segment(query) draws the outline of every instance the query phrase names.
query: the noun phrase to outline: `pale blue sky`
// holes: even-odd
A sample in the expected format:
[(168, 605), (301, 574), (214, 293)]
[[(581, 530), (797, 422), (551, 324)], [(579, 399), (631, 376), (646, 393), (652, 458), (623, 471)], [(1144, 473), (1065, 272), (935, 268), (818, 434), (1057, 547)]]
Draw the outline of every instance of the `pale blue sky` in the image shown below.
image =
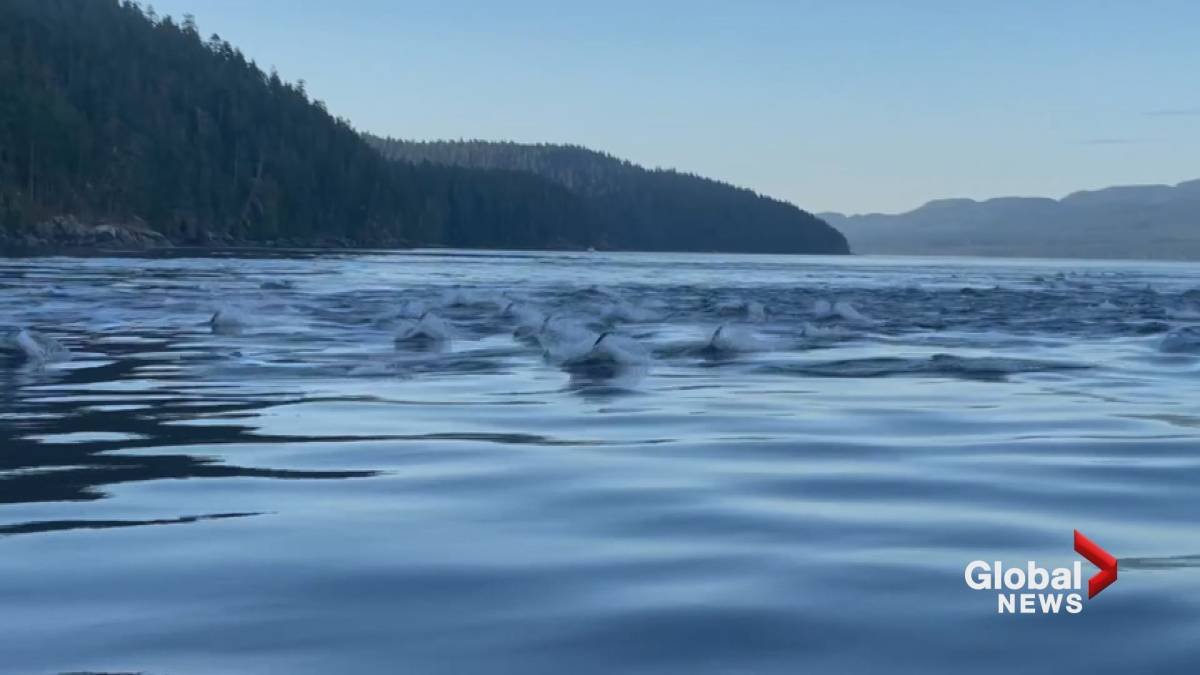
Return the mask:
[(194, 13), (205, 37), (216, 31), (266, 68), (274, 65), (287, 80), (305, 79), (310, 93), (363, 130), (405, 138), (476, 138), (579, 143), (651, 166), (673, 167), (728, 181), (819, 211), (905, 210), (939, 196), (1060, 195), (1113, 184), (1171, 182), (1200, 177), (1200, 2), (1189, 0), (993, 0), (653, 1), (578, 2), (542, 0), (411, 2), (391, 0), (156, 0), (159, 14)]

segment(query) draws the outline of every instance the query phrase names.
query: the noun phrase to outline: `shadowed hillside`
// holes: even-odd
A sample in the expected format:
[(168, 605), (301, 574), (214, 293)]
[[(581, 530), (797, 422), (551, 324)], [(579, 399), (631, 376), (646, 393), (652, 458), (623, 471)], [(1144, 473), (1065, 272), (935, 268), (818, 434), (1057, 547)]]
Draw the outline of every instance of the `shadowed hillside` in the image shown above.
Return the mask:
[(502, 162), (392, 162), (383, 157), (345, 120), (333, 117), (322, 102), (310, 99), (302, 80), (291, 83), (261, 69), (217, 34), (203, 39), (194, 17), (162, 18), (134, 3), (111, 0), (3, 0), (0, 9), (0, 250), (244, 244), (308, 246), (441, 246), (487, 248), (587, 248), (793, 252), (845, 252), (844, 240), (825, 224), (792, 206), (711, 182), (670, 172), (649, 172), (594, 154), (600, 172), (584, 187), (559, 175)]
[(380, 157), (345, 120), (336, 119), (306, 94), (303, 81), (288, 83), (260, 68), (218, 35), (204, 40), (191, 17), (176, 22), (117, 0), (3, 0), (0, 9), (0, 244), (28, 245), (99, 241), (114, 228), (88, 228), (101, 223), (117, 223), (117, 229), (156, 232), (176, 243), (223, 243), (385, 245), (425, 244), (476, 247), (549, 247), (586, 245), (590, 237), (582, 201), (558, 185), (523, 173), (395, 164)]
[(620, 249), (748, 252), (771, 253), (848, 253), (848, 247), (841, 234), (819, 219), (791, 204), (759, 195), (751, 191), (690, 174), (667, 170), (650, 170), (606, 154), (575, 146), (475, 141), (445, 141), (423, 142), (370, 138), (386, 156), (410, 164), (514, 170), (547, 178), (587, 200), (595, 227), (598, 246)]

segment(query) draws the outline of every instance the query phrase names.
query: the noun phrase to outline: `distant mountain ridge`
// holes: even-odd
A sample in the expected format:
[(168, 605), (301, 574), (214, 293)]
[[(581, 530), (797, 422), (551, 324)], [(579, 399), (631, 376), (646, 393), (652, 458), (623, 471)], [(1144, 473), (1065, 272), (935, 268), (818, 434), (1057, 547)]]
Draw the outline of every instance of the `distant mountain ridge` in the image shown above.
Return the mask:
[(937, 199), (907, 213), (847, 215), (836, 213), (817, 214), (845, 234), (856, 252), (882, 254), (1026, 256), (1200, 260), (1200, 179), (1172, 185), (1134, 185), (1075, 192), (1060, 199), (1025, 197), (1003, 197), (979, 201), (968, 199)]
[(515, 171), (545, 178), (586, 200), (591, 227), (595, 247), (634, 250), (849, 254), (846, 238), (827, 223), (792, 204), (714, 180), (672, 170), (650, 169), (582, 146), (480, 141), (408, 141), (367, 136), (368, 141), (393, 160), (421, 166), (426, 164), (465, 168)]

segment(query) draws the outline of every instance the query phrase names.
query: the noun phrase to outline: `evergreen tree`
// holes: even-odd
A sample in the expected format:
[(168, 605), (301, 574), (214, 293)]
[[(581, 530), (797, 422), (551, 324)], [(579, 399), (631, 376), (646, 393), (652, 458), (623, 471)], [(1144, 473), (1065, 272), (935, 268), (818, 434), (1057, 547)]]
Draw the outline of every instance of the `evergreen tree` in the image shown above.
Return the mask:
[[(580, 234), (585, 210), (577, 196), (536, 176), (430, 165), (402, 166), (385, 160), (344, 121), (333, 118), (323, 106), (309, 101), (303, 84), (287, 85), (273, 72), (268, 76), (218, 35), (202, 40), (194, 18), (161, 19), (132, 2), (112, 0), (3, 0), (0, 4), (0, 223), (13, 235), (51, 217), (70, 214), (89, 221), (139, 219), (176, 242), (233, 241), (255, 243), (544, 247), (549, 242), (530, 233), (556, 232), (568, 245), (587, 246)], [(452, 221), (467, 212), (474, 222)]]
[(751, 191), (690, 174), (661, 169), (649, 170), (606, 154), (575, 146), (476, 141), (444, 141), (422, 142), (367, 137), (385, 156), (404, 162), (519, 171), (549, 179), (584, 199), (588, 206), (591, 227), (590, 238), (609, 248), (649, 250), (803, 253), (847, 253), (849, 248), (841, 234), (820, 219), (790, 204), (758, 195)]
[(581, 248), (589, 246), (630, 249), (801, 252), (846, 252), (845, 240), (827, 225), (790, 205), (686, 174), (647, 170), (578, 148), (469, 143), (419, 144), (379, 142), (389, 161), (343, 119), (333, 117), (321, 101), (311, 101), (303, 80), (287, 84), (272, 67), (269, 75), (216, 33), (204, 40), (193, 15), (178, 22), (128, 0), (0, 0), (0, 240), (20, 236), (51, 217), (70, 215), (89, 222), (139, 220), (176, 243), (237, 243), (381, 246), (424, 245), (509, 248)]

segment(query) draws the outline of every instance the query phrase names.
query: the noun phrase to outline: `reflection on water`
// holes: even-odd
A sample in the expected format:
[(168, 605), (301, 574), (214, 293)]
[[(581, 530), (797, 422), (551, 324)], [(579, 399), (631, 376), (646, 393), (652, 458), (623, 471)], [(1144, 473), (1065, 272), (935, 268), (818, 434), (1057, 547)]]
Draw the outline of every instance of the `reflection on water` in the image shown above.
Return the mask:
[(256, 513), (229, 513), (150, 520), (88, 520), (66, 521), (47, 521), (23, 523), (0, 527), (0, 534), (7, 535), (57, 531), (75, 529), (99, 529), (134, 526), (191, 523), (203, 520), (213, 520), (261, 515)]
[[(1197, 661), (1200, 435), (1195, 408), (1199, 365), (1200, 269), (1180, 264), (712, 256), (420, 252), (356, 255), (309, 253), (280, 255), (0, 261), (0, 660), (0, 672), (293, 673), (362, 672), (931, 672), (1192, 672)], [(1121, 558), (1121, 580), (1076, 616), (997, 616), (993, 599), (965, 588), (961, 569), (972, 559), (1069, 563), (1075, 527)]]
[(1124, 558), (1119, 561), (1120, 568), (1124, 570), (1155, 570), (1185, 568), (1195, 568), (1200, 567), (1200, 555), (1183, 555), (1179, 556), (1167, 556), (1152, 558)]
[[(166, 479), (249, 476), (318, 479), (349, 478), (373, 475), (368, 471), (305, 471), (241, 467), (177, 450), (191, 447), (200, 452), (205, 446), (254, 442), (288, 443), (305, 440), (303, 436), (262, 436), (237, 421), (267, 407), (298, 400), (280, 396), (267, 396), (257, 400), (228, 393), (157, 386), (150, 397), (141, 396), (137, 389), (116, 392), (122, 382), (140, 383), (143, 369), (154, 369), (154, 360), (127, 356), (108, 365), (72, 369), (55, 378), (50, 372), (27, 373), (31, 378), (52, 377), (55, 385), (13, 387), (5, 401), (5, 416), (10, 423), (0, 428), (0, 470), (5, 472), (0, 504), (98, 499), (105, 496), (104, 487), (126, 482)], [(200, 426), (180, 424), (197, 414), (201, 410), (207, 419), (229, 421)], [(42, 531), (34, 523), (16, 528), (0, 528), (1, 533)], [(167, 446), (171, 453), (127, 452)], [(16, 399), (13, 394), (22, 391), (30, 395)], [(95, 388), (100, 383), (113, 389)]]

